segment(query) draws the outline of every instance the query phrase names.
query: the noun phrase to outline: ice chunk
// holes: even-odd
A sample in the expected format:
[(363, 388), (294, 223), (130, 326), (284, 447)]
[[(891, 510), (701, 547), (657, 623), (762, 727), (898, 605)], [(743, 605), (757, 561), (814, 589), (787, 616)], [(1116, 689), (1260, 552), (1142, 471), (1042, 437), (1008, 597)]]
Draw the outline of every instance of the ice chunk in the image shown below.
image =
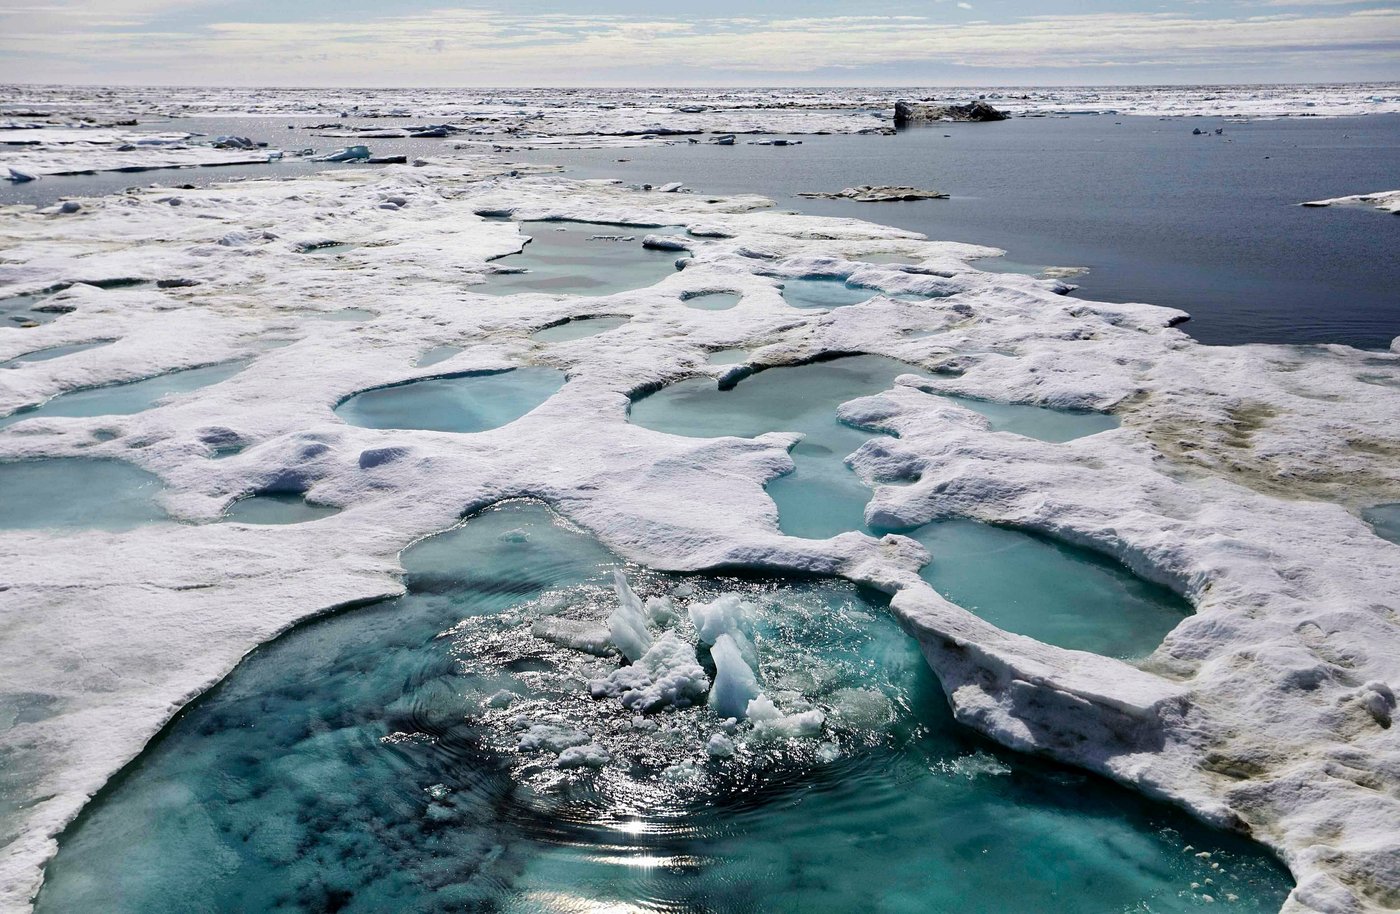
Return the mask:
[(760, 691), (754, 669), (750, 666), (732, 634), (720, 634), (711, 649), (711, 655), (717, 668), (708, 703), (714, 712), (721, 717), (743, 717), (750, 703), (759, 696)]
[(311, 161), (326, 162), (338, 162), (364, 160), (370, 159), (371, 153), (367, 146), (360, 145), (353, 145), (324, 155), (312, 157)]
[(653, 623), (665, 627), (674, 623), (679, 617), (673, 600), (670, 596), (648, 597), (645, 605), (647, 614)]
[(585, 733), (562, 725), (545, 723), (531, 725), (519, 738), (518, 748), (525, 752), (545, 751), (560, 753), (571, 747), (581, 746), (591, 742), (590, 737)]
[(607, 678), (590, 681), (590, 692), (594, 698), (615, 697), (628, 709), (643, 712), (657, 711), (670, 707), (683, 708), (694, 705), (710, 688), (709, 678), (696, 659), (693, 647), (680, 639), (674, 632), (668, 632), (657, 639), (636, 663), (613, 671)]
[(811, 738), (820, 734), (824, 721), (823, 712), (814, 709), (785, 716), (766, 695), (760, 695), (748, 704), (747, 715), (753, 723), (755, 737), (771, 739), (792, 738)]
[(10, 166), (8, 169), (8, 180), (15, 183), (25, 183), (37, 180), (37, 176), (31, 173)]
[(690, 242), (683, 237), (674, 235), (647, 234), (644, 238), (642, 244), (644, 248), (662, 251), (686, 251), (690, 249)]
[(746, 662), (752, 669), (759, 667), (754, 641), (752, 619), (755, 608), (752, 604), (743, 601), (739, 594), (727, 593), (706, 604), (691, 604), (687, 609), (702, 644), (713, 646), (721, 635), (728, 634), (732, 636)]
[(735, 743), (725, 733), (716, 733), (711, 736), (706, 745), (707, 754), (715, 758), (730, 758), (736, 753)]
[(600, 768), (606, 765), (610, 760), (610, 755), (604, 747), (595, 743), (590, 743), (583, 745), (571, 746), (560, 753), (556, 762), (556, 767), (563, 769), (586, 767), (591, 768)]
[(610, 652), (610, 646), (613, 642), (609, 629), (589, 622), (552, 617), (545, 617), (534, 622), (531, 629), (533, 636), (561, 646), (599, 656), (607, 656)]
[(670, 766), (662, 770), (661, 777), (670, 782), (682, 784), (695, 782), (701, 778), (702, 772), (699, 766), (692, 760), (686, 760)]
[(612, 643), (626, 658), (634, 663), (640, 659), (652, 645), (653, 639), (647, 627), (647, 613), (641, 600), (631, 588), (624, 573), (620, 571), (614, 571), (614, 585), (620, 606), (609, 616), (609, 636)]

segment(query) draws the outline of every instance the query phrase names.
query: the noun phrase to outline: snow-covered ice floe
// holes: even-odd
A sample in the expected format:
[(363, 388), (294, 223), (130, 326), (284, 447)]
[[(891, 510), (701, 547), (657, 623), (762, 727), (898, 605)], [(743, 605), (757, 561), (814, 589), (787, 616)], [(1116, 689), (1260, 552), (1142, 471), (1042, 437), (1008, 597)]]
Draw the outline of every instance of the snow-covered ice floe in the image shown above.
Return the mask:
[(1336, 205), (1341, 206), (1367, 206), (1386, 212), (1394, 214), (1400, 214), (1400, 190), (1390, 191), (1303, 202), (1301, 206), (1318, 208)]
[(30, 124), (23, 128), (0, 129), (0, 167), (9, 170), (11, 180), (31, 180), (46, 175), (72, 175), (107, 171), (136, 172), (174, 168), (263, 164), (281, 157), (281, 150), (246, 146), (221, 146), (186, 133), (147, 133), (125, 130)]
[[(641, 192), (610, 182), (572, 180), (484, 156), (430, 164), (89, 199), (73, 210), (10, 208), (0, 214), (0, 300), (32, 296), (61, 315), (37, 326), (0, 328), (0, 363), (56, 348), (111, 341), (0, 371), (0, 415), (41, 407), (0, 430), (0, 461), (87, 457), (126, 461), (160, 478), (159, 506), (173, 519), (120, 530), (0, 530), (0, 749), (6, 795), (0, 906), (25, 910), (62, 829), (183, 705), (226, 675), (249, 650), (315, 614), (402, 592), (398, 552), (470, 512), (515, 496), (541, 499), (626, 559), (667, 571), (731, 567), (837, 576), (883, 591), (940, 678), (958, 718), (1006, 745), (1080, 765), (1249, 835), (1279, 852), (1297, 878), (1290, 911), (1383, 911), (1400, 894), (1400, 749), (1392, 727), (1400, 675), (1400, 547), (1374, 534), (1361, 512), (1400, 500), (1400, 398), (1383, 394), (1400, 380), (1400, 355), (1339, 347), (1202, 346), (1175, 328), (1185, 315), (1169, 308), (1070, 299), (1062, 282), (972, 267), (995, 251), (853, 220), (772, 213), (766, 199)], [(964, 517), (1026, 530), (1101, 552), (1187, 597), (1196, 611), (1137, 664), (1059, 648), (1003, 631), (937, 595), (917, 574), (929, 555), (912, 538), (845, 533), (822, 541), (784, 536), (763, 485), (792, 468), (793, 434), (687, 439), (627, 422), (632, 398), (678, 380), (801, 363), (841, 353), (879, 353), (918, 366), (886, 391), (843, 405), (846, 422), (885, 432), (849, 458), (874, 491), (865, 517), (874, 528), (909, 529), (938, 518)], [(636, 654), (631, 673), (589, 684), (604, 699), (654, 706), (700, 701), (713, 688), (726, 707), (782, 737), (811, 733), (822, 721), (783, 712), (750, 681), (741, 605), (697, 606), (694, 627), (720, 652), (723, 682), (703, 683), (671, 637), (645, 627), (657, 611), (618, 582), (619, 609), (606, 629), (541, 631), (587, 650)], [(658, 283), (605, 296), (479, 293), (544, 219), (637, 226), (635, 245), (651, 226), (686, 227), (689, 248)], [(568, 382), (524, 416), (474, 434), (348, 425), (334, 411), (355, 394), (428, 378), (469, 376), (526, 366), (561, 370)], [(241, 371), (138, 412), (93, 416), (46, 415), (41, 404), (69, 392), (244, 361)], [(987, 419), (942, 395), (1115, 413), (1121, 426), (1059, 444), (992, 430)], [(260, 492), (295, 492), (340, 512), (303, 525), (213, 524), (235, 500)], [(881, 294), (838, 308), (793, 308), (782, 298), (782, 280), (838, 278)], [(610, 761), (588, 736), (527, 725), (519, 739), (583, 771)], [(538, 329), (602, 314), (627, 322), (585, 340), (534, 340)], [(688, 307), (684, 300), (718, 290), (741, 296), (723, 312)], [(711, 364), (712, 353), (747, 350), (745, 365)]]

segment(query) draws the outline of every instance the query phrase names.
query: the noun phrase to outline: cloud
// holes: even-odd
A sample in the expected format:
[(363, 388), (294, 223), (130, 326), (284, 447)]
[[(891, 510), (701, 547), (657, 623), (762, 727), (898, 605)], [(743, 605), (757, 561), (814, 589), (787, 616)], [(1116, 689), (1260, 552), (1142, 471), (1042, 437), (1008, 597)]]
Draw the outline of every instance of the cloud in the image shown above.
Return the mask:
[[(795, 81), (839, 66), (847, 72), (876, 71), (893, 66), (1023, 70), (1031, 62), (1043, 73), (1091, 67), (1111, 71), (1138, 66), (1191, 71), (1228, 64), (1270, 62), (1282, 72), (1303, 62), (1338, 59), (1373, 64), (1400, 49), (1400, 9), (1337, 10), (1310, 16), (1288, 11), (1230, 18), (1194, 18), (1184, 13), (1105, 13), (1028, 17), (1006, 22), (947, 22), (930, 15), (763, 18), (533, 14), (460, 8), (433, 12), (352, 20), (271, 22), (217, 21), (175, 32), (141, 28), (55, 30), (27, 20), (0, 30), (0, 79), (223, 83), (230, 71), (252, 84), (533, 85), (696, 79), (713, 84), (721, 74), (742, 82), (745, 74), (771, 74)], [(117, 0), (126, 12), (193, 5), (203, 0)]]

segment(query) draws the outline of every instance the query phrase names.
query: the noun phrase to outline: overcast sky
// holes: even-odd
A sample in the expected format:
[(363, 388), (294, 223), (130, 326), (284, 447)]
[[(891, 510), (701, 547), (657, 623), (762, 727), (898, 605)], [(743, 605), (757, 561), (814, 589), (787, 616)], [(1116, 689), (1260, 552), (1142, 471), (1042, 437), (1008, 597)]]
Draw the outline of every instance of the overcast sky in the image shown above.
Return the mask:
[(1390, 0), (1202, 0), (1157, 3), (1128, 0), (844, 0), (694, 0), (684, 3), (631, 0), (538, 0), (457, 5), (428, 0), (0, 0), (0, 81), (27, 82), (316, 86), (809, 85), (965, 85), (1334, 81), (1400, 79), (1400, 5)]

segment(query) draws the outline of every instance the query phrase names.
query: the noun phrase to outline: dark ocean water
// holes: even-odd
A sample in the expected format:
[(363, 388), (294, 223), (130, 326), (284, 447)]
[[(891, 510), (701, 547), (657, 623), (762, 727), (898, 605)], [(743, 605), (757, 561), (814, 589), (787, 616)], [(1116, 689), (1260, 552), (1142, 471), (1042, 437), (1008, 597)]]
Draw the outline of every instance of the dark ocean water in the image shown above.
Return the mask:
[[(1017, 119), (995, 124), (947, 124), (901, 131), (897, 136), (808, 136), (796, 147), (684, 145), (626, 150), (536, 151), (521, 155), (534, 161), (564, 164), (575, 174), (657, 184), (678, 180), (703, 193), (756, 192), (773, 197), (781, 208), (866, 219), (921, 232), (934, 239), (984, 244), (1005, 249), (1012, 264), (1089, 267), (1090, 272), (1076, 279), (1085, 298), (1117, 302), (1136, 301), (1176, 307), (1193, 315), (1183, 328), (1206, 343), (1342, 343), (1384, 349), (1400, 332), (1400, 218), (1367, 208), (1304, 209), (1302, 201), (1400, 188), (1400, 116), (1336, 119), (1293, 119), (1234, 124), (1215, 118), (1170, 119), (1086, 115), (1063, 119)], [(953, 195), (949, 200), (878, 204), (796, 198), (801, 191), (834, 191), (860, 183), (934, 187)]]
[[(933, 239), (979, 243), (1007, 250), (1006, 265), (1087, 267), (1091, 271), (1077, 279), (1083, 297), (1115, 302), (1138, 301), (1181, 308), (1193, 316), (1183, 328), (1206, 343), (1345, 343), (1366, 348), (1387, 348), (1400, 330), (1400, 218), (1366, 208), (1303, 209), (1301, 201), (1400, 188), (1400, 115), (1337, 119), (1290, 119), (1233, 124), (1218, 118), (1159, 119), (1109, 115), (1085, 115), (1062, 119), (1017, 119), (995, 124), (948, 124), (903, 131), (895, 136), (808, 136), (792, 147), (748, 146), (746, 136), (731, 148), (686, 143), (633, 149), (523, 151), (511, 155), (521, 161), (562, 164), (574, 175), (656, 184), (678, 180), (703, 193), (762, 193), (784, 209), (866, 219), (921, 232)], [(0, 189), (0, 202), (49, 203), (61, 195), (112, 193), (137, 183), (201, 184), (238, 177), (298, 175), (337, 166), (289, 161), (278, 164), (54, 178)], [(352, 141), (315, 136), (306, 118), (200, 118), (145, 125), (143, 129), (243, 134), (287, 148), (333, 149)], [(798, 191), (836, 191), (855, 184), (906, 184), (946, 190), (952, 199), (894, 204), (870, 204), (797, 198)], [(452, 141), (366, 139), (375, 154), (430, 154), (450, 148)]]

